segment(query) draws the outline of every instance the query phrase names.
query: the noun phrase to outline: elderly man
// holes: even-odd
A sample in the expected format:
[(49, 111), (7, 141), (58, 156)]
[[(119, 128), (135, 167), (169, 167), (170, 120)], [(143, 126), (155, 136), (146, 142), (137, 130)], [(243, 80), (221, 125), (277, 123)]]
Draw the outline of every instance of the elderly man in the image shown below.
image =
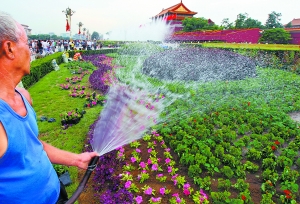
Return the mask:
[(77, 154), (58, 149), (45, 142), (38, 139), (38, 127), (36, 121), (36, 114), (31, 105), (32, 101), (28, 92), (24, 89), (16, 88), (23, 76), (30, 73), (30, 53), (26, 34), (22, 26), (9, 15), (0, 11), (0, 110), (0, 204), (25, 204), (29, 203), (34, 204), (50, 204), (59, 203), (65, 195), (57, 175), (53, 168), (52, 163), (78, 167), (83, 169), (87, 168), (88, 164), (92, 157), (97, 156), (96, 152)]

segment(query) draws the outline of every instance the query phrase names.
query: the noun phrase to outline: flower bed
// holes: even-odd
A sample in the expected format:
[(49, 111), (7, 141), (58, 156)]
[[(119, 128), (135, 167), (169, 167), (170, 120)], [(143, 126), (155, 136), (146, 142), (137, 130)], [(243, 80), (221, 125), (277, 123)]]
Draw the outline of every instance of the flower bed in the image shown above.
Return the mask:
[[(158, 124), (153, 128), (157, 131), (147, 134), (144, 139), (133, 143), (116, 151), (106, 154), (100, 162), (93, 181), (95, 197), (93, 201), (103, 203), (199, 203), (198, 199), (204, 198), (205, 193), (211, 203), (260, 203), (264, 204), (277, 203), (299, 203), (299, 171), (300, 163), (299, 154), (300, 142), (298, 125), (290, 118), (287, 113), (300, 110), (300, 95), (298, 89), (300, 85), (299, 76), (283, 71), (257, 68), (257, 78), (235, 81), (207, 83), (185, 88), (175, 83), (168, 85), (169, 90), (176, 93), (189, 93), (189, 98), (181, 98), (167, 108), (164, 113), (165, 122)], [(91, 129), (88, 139), (92, 139), (93, 125)], [(121, 193), (127, 195), (122, 198)], [(171, 151), (166, 151), (169, 147)]]

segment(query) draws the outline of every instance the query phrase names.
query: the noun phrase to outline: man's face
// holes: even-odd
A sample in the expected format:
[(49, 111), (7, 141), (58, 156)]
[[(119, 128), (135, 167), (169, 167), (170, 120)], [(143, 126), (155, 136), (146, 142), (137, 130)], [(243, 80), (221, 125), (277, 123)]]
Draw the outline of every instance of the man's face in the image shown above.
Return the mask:
[(24, 75), (26, 75), (30, 73), (30, 60), (31, 60), (30, 56), (30, 52), (28, 44), (28, 39), (23, 27), (19, 24), (18, 25), (19, 31), (21, 34), (19, 40), (15, 45), (16, 46), (15, 53), (15, 60), (17, 68), (23, 71), (24, 73)]

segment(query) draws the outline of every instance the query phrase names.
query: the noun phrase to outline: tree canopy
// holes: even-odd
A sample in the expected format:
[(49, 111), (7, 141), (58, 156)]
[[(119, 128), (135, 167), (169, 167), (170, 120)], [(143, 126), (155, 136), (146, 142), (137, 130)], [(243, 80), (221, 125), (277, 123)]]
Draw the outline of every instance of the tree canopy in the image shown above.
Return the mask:
[(185, 18), (182, 22), (183, 27), (183, 31), (187, 32), (191, 31), (204, 30), (217, 30), (221, 28), (213, 22), (209, 20), (204, 18), (204, 17), (197, 18), (193, 17), (194, 18)]
[(94, 31), (92, 34), (91, 39), (94, 40), (94, 39), (99, 40), (100, 38), (100, 36), (98, 32)]
[(264, 27), (260, 21), (250, 18), (247, 13), (243, 13), (245, 14), (238, 14), (237, 18), (235, 22), (235, 28), (237, 29), (254, 28), (264, 28)]
[(282, 16), (281, 13), (276, 13), (274, 10), (273, 12), (269, 14), (267, 21), (266, 19), (265, 27), (268, 28), (283, 28), (283, 25), (280, 23), (281, 19), (280, 17)]

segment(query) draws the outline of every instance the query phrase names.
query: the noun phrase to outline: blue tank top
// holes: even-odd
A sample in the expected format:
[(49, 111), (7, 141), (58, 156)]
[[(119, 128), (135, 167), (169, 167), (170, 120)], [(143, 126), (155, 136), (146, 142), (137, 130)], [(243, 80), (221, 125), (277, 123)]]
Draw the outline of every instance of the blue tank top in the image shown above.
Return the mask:
[(38, 139), (38, 127), (36, 121), (36, 114), (35, 112), (27, 100), (18, 92), (22, 97), (24, 103), (27, 110), (27, 113), (25, 117), (19, 115), (4, 101), (0, 99), (0, 120), (6, 132), (8, 140), (8, 146), (6, 151), (2, 157), (0, 157), (0, 204), (55, 204), (58, 198), (60, 189), (60, 185), (58, 177), (46, 153), (43, 149), (43, 145)]

